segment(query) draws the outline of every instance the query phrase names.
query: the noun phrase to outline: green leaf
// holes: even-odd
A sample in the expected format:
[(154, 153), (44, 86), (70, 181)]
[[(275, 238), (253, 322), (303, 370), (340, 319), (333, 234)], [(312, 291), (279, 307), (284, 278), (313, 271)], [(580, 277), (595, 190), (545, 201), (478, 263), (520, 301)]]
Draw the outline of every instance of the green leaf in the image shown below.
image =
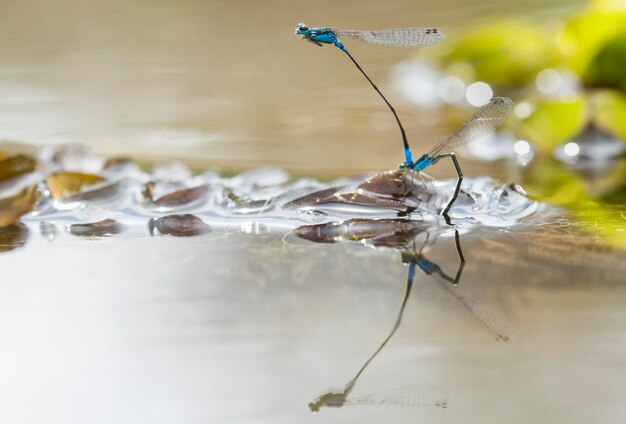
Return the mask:
[(580, 75), (583, 75), (596, 56), (610, 40), (626, 33), (626, 10), (615, 9), (606, 7), (597, 7), (586, 10), (567, 21), (559, 37), (559, 44), (565, 56), (568, 66)]
[(585, 69), (583, 73), (582, 78), (586, 86), (597, 87), (609, 87), (626, 90), (626, 72), (625, 68), (626, 62), (626, 26), (624, 33), (608, 41), (606, 45), (602, 46)]

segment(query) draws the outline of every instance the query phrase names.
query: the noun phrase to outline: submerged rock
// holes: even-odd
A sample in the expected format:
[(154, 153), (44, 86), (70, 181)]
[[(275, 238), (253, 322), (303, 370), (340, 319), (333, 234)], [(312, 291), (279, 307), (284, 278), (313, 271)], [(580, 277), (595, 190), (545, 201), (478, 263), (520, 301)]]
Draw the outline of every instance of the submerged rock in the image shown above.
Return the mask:
[(199, 218), (190, 214), (185, 214), (181, 215), (170, 215), (153, 220), (151, 218), (149, 226), (152, 234), (154, 228), (156, 228), (161, 234), (182, 237), (194, 236), (203, 234), (208, 232), (211, 230), (208, 224), (207, 224)]

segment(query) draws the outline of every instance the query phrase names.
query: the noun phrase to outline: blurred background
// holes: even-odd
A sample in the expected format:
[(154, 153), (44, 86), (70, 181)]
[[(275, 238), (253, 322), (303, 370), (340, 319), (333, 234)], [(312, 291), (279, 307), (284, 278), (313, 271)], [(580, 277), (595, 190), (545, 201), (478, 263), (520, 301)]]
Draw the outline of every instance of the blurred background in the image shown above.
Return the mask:
[[(401, 160), (400, 138), (392, 117), (380, 100), (345, 57), (331, 48), (319, 49), (294, 37), (293, 28), (300, 20), (310, 25), (360, 29), (412, 26), (436, 26), (446, 31), (446, 42), (420, 51), (348, 43), (355, 56), (397, 105), (415, 149), (424, 148), (449, 132), (440, 126), (446, 103), (436, 97), (456, 99), (455, 80), (448, 80), (441, 86), (432, 79), (452, 75), (468, 85), (476, 80), (492, 84), (496, 95), (510, 95), (512, 89), (521, 91), (519, 101), (531, 95), (523, 91), (545, 68), (567, 73), (563, 85), (572, 90), (570, 79), (584, 79), (585, 63), (607, 39), (617, 37), (614, 29), (589, 41), (586, 33), (579, 36), (586, 41), (579, 47), (575, 34), (558, 44), (559, 39), (573, 31), (604, 31), (604, 26), (584, 16), (592, 13), (584, 1), (408, 1), (365, 2), (245, 1), (53, 1), (37, 0), (29, 2), (4, 2), (0, 25), (0, 139), (37, 144), (78, 142), (92, 147), (99, 153), (162, 157), (170, 156), (240, 167), (267, 163), (310, 173), (347, 172), (392, 168)], [(624, 77), (621, 69), (609, 69), (607, 78)], [(619, 53), (620, 37), (608, 47)], [(546, 73), (547, 84), (557, 75)], [(470, 111), (460, 111), (463, 119)]]

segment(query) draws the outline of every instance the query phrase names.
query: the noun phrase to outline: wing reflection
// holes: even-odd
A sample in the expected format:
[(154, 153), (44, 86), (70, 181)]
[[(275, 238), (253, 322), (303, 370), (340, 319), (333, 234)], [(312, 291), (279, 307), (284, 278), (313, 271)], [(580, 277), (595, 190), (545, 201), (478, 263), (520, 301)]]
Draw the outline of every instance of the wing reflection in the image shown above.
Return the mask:
[[(465, 265), (465, 260), (461, 246), (458, 230), (454, 229), (454, 241), (459, 260), (458, 268), (454, 274), (448, 274), (437, 264), (428, 259), (425, 254), (448, 229), (432, 228), (425, 222), (403, 219), (352, 219), (341, 222), (332, 222), (323, 224), (302, 226), (292, 231), (297, 237), (318, 243), (359, 242), (375, 248), (393, 248), (401, 251), (402, 262), (408, 265), (408, 271), (406, 289), (397, 317), (388, 335), (350, 381), (345, 385), (342, 391), (324, 393), (308, 405), (312, 412), (318, 412), (321, 407), (341, 407), (347, 405), (369, 404), (411, 406), (437, 406), (445, 408), (449, 397), (447, 391), (439, 386), (423, 385), (411, 386), (359, 397), (349, 397), (359, 378), (368, 366), (382, 350), (400, 327), (405, 308), (409, 299), (417, 269), (434, 278), (442, 288), (453, 296), (475, 317), (478, 322), (495, 335), (496, 340), (507, 341), (512, 338), (512, 327), (505, 315), (485, 300), (458, 285)], [(421, 234), (425, 235), (425, 240), (418, 249), (416, 240)]]

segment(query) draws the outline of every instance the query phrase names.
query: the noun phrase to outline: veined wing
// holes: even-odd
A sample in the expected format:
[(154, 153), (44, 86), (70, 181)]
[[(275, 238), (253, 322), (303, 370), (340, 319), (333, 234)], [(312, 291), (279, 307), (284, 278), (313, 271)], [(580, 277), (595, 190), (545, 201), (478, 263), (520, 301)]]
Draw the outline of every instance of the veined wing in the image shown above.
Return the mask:
[(335, 33), (338, 38), (344, 38), (357, 39), (370, 44), (397, 47), (407, 48), (432, 45), (442, 41), (445, 37), (441, 31), (435, 28), (401, 28), (399, 29), (373, 30), (368, 31), (356, 30), (334, 30)]
[(513, 107), (513, 102), (508, 97), (494, 97), (488, 104), (484, 106), (467, 121), (462, 126), (455, 134), (437, 145), (427, 154), (432, 157), (436, 156), (444, 150), (450, 150), (461, 145), (475, 140), (494, 131), (497, 127), (509, 114)]
[(412, 407), (431, 406), (436, 406), (446, 408), (449, 400), (449, 394), (443, 387), (432, 385), (418, 385), (394, 389), (387, 391), (360, 397), (346, 398), (344, 405), (388, 405)]
[(506, 315), (483, 298), (470, 292), (459, 286), (453, 286), (446, 282), (440, 282), (445, 289), (451, 294), (458, 299), (483, 326), (495, 334), (497, 340), (505, 342), (514, 339), (514, 329)]

